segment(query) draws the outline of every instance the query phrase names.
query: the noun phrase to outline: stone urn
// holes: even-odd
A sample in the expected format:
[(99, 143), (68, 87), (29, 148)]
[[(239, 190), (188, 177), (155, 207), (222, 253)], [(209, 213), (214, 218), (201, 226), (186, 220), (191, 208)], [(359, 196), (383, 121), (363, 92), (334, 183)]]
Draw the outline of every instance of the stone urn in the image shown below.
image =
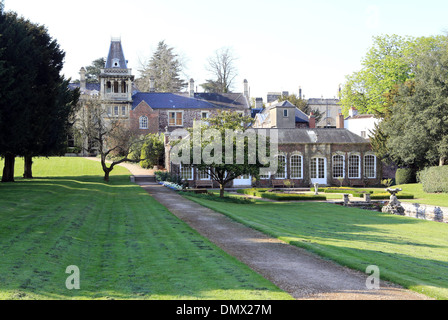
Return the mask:
[(389, 203), (385, 206), (382, 208), (382, 212), (387, 213), (397, 214), (400, 215), (404, 215), (404, 209), (399, 201), (396, 195), (399, 191), (403, 191), (402, 190), (401, 188), (386, 188), (388, 189), (384, 189), (391, 194)]

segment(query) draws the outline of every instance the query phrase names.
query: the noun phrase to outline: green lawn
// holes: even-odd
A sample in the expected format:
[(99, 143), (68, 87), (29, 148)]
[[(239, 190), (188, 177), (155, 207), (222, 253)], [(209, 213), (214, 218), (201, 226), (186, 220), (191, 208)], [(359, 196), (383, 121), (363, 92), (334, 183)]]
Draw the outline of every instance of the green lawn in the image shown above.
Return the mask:
[(381, 278), (395, 282), (415, 291), (440, 299), (448, 299), (448, 225), (446, 224), (346, 207), (323, 203), (286, 203), (257, 201), (251, 204), (242, 204), (219, 202), (190, 197), (194, 201), (224, 214), (242, 223), (289, 243), (309, 250), (344, 265), (365, 272), (368, 265), (378, 265)]
[[(227, 299), (292, 299), (287, 294), (237, 260), (225, 253), (173, 215), (138, 186), (129, 182), (129, 171), (117, 166), (112, 173), (111, 182), (106, 185), (102, 180), (102, 171), (98, 162), (77, 158), (35, 159), (34, 172), (35, 180), (21, 180), (23, 166), (18, 158), (16, 167), (17, 179), (15, 183), (0, 184), (0, 299)], [(68, 265), (77, 265), (80, 270), (80, 290), (69, 290), (64, 286), (68, 276), (65, 272)]]

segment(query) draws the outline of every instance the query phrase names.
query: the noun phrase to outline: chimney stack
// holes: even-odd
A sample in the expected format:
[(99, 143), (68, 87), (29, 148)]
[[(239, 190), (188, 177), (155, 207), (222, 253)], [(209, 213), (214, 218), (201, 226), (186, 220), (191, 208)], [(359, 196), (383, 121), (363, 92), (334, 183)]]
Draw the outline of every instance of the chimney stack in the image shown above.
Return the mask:
[(344, 117), (342, 113), (339, 113), (336, 120), (336, 128), (344, 128)]
[(299, 99), (302, 99), (302, 90), (300, 86), (299, 87)]
[(154, 77), (151, 76), (149, 82), (150, 83), (149, 86), (149, 92), (155, 92), (155, 81)]
[(309, 118), (309, 128), (311, 129), (315, 129), (316, 127), (316, 123), (315, 116), (313, 112), (311, 112)]
[(194, 97), (195, 91), (194, 85), (194, 81), (192, 77), (189, 82), (189, 95), (190, 97)]
[(81, 92), (84, 92), (86, 89), (86, 70), (83, 66), (80, 70), (80, 88)]
[(251, 98), (249, 96), (249, 90), (247, 78), (246, 80), (245, 78), (243, 83), (244, 85), (244, 95), (247, 99)]

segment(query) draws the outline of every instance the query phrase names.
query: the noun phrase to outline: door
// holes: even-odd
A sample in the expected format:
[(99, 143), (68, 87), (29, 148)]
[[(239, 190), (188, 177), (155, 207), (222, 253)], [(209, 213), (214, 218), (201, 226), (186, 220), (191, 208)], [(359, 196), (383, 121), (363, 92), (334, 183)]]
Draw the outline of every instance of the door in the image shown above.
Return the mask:
[(318, 157), (314, 158), (311, 158), (310, 173), (311, 180), (312, 184), (317, 183), (320, 185), (325, 185), (327, 184), (326, 167), (326, 158), (323, 158)]

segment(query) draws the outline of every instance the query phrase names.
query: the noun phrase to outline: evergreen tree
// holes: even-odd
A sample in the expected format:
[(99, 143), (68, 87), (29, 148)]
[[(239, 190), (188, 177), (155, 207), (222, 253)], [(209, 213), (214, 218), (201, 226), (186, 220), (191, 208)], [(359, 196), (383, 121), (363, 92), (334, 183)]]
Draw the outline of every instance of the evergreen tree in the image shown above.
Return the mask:
[(60, 151), (66, 140), (69, 117), (77, 100), (78, 91), (72, 92), (68, 89), (68, 81), (59, 75), (63, 65), (64, 54), (55, 40), (50, 37), (45, 27), (34, 24), (27, 20), (20, 18), (14, 13), (2, 13), (0, 17), (0, 45), (2, 49), (0, 53), (0, 67), (2, 75), (0, 81), (0, 116), (2, 120), (0, 124), (0, 153), (5, 159), (2, 181), (7, 182), (14, 181), (14, 164), (16, 156), (25, 156), (26, 169), (24, 177), (32, 177), (31, 171), (32, 157), (40, 155), (47, 156)]
[(180, 75), (182, 71), (182, 64), (178, 55), (174, 52), (174, 48), (167, 45), (164, 41), (160, 41), (156, 50), (149, 61), (140, 71), (141, 77), (136, 81), (141, 91), (149, 91), (149, 86), (150, 78), (154, 78), (155, 90), (157, 92), (178, 92), (186, 88), (187, 82), (181, 79)]
[(33, 89), (37, 76), (37, 70), (35, 67), (35, 49), (32, 36), (27, 29), (27, 23), (16, 14), (11, 12), (6, 13), (2, 11), (0, 14), (0, 62), (0, 156), (5, 159), (2, 178), (2, 182), (10, 182), (14, 181), (14, 171), (15, 157), (23, 152), (24, 147), (29, 139), (27, 125), (30, 121), (30, 112), (28, 112), (33, 100)]

